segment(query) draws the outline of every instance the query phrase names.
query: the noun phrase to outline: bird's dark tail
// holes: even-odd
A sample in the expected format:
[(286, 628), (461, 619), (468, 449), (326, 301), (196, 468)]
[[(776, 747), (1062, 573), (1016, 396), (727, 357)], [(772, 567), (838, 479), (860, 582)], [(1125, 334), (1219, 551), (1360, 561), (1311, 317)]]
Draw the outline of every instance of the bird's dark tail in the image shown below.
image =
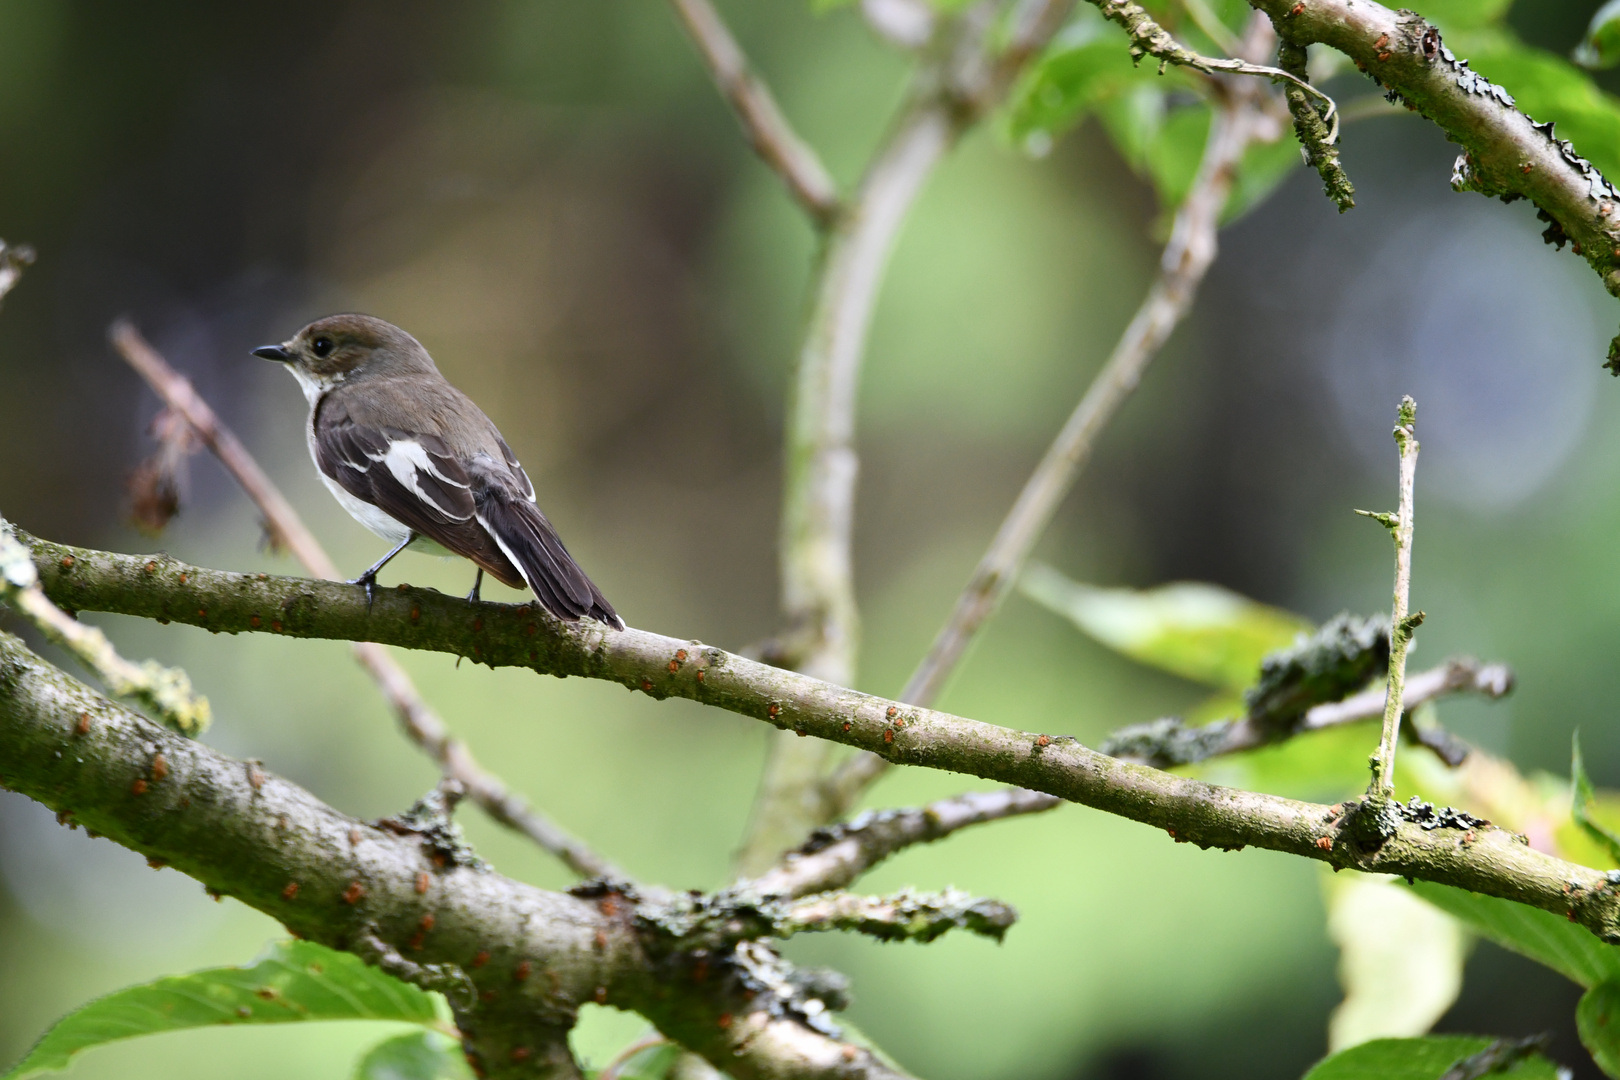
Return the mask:
[(611, 605), (569, 554), (554, 528), (533, 503), (493, 492), (478, 506), (478, 518), (522, 576), (543, 607), (559, 619), (572, 622), (587, 615), (617, 629), (624, 629), (625, 624)]

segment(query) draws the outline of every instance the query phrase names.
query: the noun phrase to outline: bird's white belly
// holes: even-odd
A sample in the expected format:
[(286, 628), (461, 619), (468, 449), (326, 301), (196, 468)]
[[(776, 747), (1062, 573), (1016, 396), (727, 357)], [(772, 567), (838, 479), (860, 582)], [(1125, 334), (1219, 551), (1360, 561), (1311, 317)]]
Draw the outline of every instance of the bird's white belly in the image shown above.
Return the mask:
[[(356, 497), (319, 469), (317, 464), (316, 472), (328, 490), (348, 514), (370, 531), (392, 544), (398, 544), (410, 534), (410, 529), (377, 507)], [(408, 549), (441, 556), (448, 556), (453, 554), (428, 538), (419, 535)]]

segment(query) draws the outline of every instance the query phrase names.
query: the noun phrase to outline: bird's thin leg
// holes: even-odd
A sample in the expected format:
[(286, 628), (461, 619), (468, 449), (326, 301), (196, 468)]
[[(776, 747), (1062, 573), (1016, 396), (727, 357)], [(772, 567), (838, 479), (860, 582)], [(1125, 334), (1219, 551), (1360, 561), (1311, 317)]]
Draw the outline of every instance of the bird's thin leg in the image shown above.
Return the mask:
[(379, 571), (399, 553), (417, 538), (415, 532), (410, 532), (405, 539), (398, 544), (381, 559), (361, 575), (346, 583), (362, 585), (366, 593), (369, 610), (373, 602), (376, 578)]
[(466, 598), (468, 601), (477, 602), (481, 600), (480, 590), (484, 571), (482, 567), (478, 566), (474, 585)]

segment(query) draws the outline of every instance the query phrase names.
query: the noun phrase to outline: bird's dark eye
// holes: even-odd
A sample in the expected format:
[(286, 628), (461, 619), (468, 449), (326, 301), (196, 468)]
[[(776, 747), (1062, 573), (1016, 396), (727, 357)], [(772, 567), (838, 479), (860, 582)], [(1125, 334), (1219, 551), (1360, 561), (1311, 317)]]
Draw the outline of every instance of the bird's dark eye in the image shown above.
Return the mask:
[(312, 344), (312, 350), (317, 357), (324, 358), (333, 350), (333, 342), (328, 338), (323, 336), (315, 339)]

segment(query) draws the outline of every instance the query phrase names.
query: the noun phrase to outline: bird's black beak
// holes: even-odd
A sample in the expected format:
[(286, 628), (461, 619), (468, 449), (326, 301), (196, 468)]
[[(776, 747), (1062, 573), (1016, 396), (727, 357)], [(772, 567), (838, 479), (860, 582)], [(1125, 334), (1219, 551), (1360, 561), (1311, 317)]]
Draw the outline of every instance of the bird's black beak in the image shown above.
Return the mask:
[(252, 349), (252, 355), (266, 359), (285, 362), (293, 360), (293, 354), (282, 345), (267, 345)]

